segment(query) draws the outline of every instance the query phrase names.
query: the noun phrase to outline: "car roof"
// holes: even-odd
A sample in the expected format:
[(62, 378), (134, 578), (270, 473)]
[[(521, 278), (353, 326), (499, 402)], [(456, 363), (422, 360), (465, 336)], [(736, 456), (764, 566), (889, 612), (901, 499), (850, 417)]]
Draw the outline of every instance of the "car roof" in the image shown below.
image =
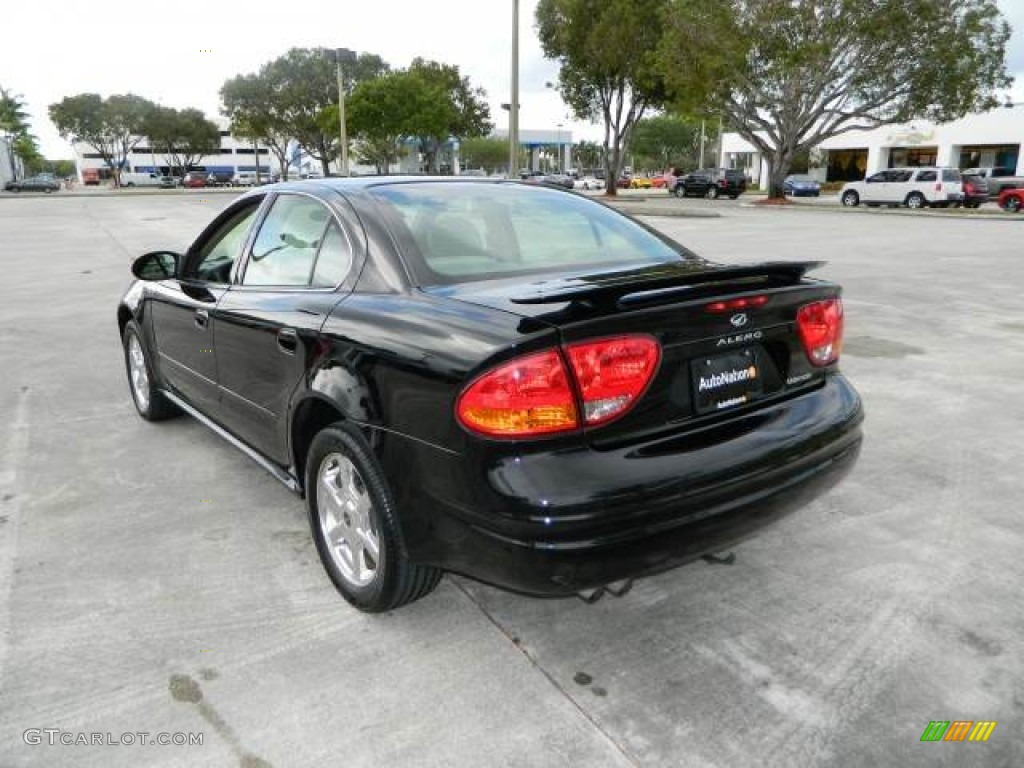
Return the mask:
[(374, 187), (413, 183), (441, 183), (484, 184), (519, 183), (519, 179), (506, 179), (472, 176), (394, 175), (370, 175), (355, 177), (336, 177), (283, 181), (263, 188), (264, 191), (273, 190), (286, 191), (291, 190), (302, 191), (314, 188), (329, 188), (340, 192), (362, 190)]
[(939, 170), (960, 170), (952, 166), (905, 166), (903, 167), (894, 167), (884, 170), (914, 171)]

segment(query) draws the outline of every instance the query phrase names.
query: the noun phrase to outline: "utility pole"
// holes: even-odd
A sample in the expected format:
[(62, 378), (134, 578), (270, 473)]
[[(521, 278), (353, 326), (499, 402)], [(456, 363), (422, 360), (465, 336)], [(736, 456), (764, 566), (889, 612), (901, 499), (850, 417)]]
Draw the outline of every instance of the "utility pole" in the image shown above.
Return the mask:
[(339, 101), (339, 133), (340, 137), (339, 170), (340, 175), (345, 177), (349, 176), (348, 153), (345, 111), (345, 97), (343, 79), (342, 58), (344, 54), (349, 52), (348, 49), (338, 48), (335, 53), (337, 69), (337, 82)]
[(517, 178), (519, 173), (518, 160), (519, 141), (518, 135), (519, 93), (519, 49), (519, 0), (513, 0), (512, 37), (511, 76), (511, 93), (509, 113), (509, 161), (508, 178)]
[(698, 170), (704, 168), (705, 146), (705, 122), (703, 118), (701, 122), (700, 143), (700, 157), (698, 165)]

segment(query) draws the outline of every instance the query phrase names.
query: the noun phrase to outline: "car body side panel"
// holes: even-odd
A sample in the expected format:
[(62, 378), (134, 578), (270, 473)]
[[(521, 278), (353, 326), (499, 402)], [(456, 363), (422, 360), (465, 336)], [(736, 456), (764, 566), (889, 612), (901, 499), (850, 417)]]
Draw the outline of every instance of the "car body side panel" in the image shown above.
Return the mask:
[(340, 298), (334, 291), (306, 292), (257, 291), (237, 287), (226, 293), (217, 306), (214, 339), (219, 373), (218, 384), (221, 399), (218, 408), (218, 420), (239, 437), (281, 466), (290, 465), (288, 431), (289, 403), (318, 352), (320, 327)]

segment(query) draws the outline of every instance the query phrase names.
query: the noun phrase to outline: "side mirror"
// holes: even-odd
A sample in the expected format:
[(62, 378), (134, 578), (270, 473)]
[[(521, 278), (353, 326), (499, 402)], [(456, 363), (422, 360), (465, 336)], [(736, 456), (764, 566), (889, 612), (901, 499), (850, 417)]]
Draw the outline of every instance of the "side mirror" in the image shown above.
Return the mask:
[(177, 275), (179, 265), (180, 255), (174, 252), (166, 251), (154, 251), (142, 255), (133, 262), (131, 268), (132, 273), (137, 279), (147, 281), (158, 281), (173, 278)]

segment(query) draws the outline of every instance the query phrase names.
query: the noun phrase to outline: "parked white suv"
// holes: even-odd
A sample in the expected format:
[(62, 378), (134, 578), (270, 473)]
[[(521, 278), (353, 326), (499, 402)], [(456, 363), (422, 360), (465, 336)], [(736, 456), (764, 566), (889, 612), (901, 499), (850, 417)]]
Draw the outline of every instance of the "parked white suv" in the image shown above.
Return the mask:
[(121, 187), (170, 187), (174, 186), (174, 180), (157, 173), (125, 172), (121, 172), (120, 179)]
[(964, 198), (960, 171), (950, 167), (913, 167), (909, 168), (893, 168), (873, 174), (862, 181), (846, 183), (842, 188), (839, 198), (844, 206), (856, 206), (864, 202), (867, 206), (887, 205), (904, 205), (916, 209), (929, 206), (944, 207), (961, 203)]

